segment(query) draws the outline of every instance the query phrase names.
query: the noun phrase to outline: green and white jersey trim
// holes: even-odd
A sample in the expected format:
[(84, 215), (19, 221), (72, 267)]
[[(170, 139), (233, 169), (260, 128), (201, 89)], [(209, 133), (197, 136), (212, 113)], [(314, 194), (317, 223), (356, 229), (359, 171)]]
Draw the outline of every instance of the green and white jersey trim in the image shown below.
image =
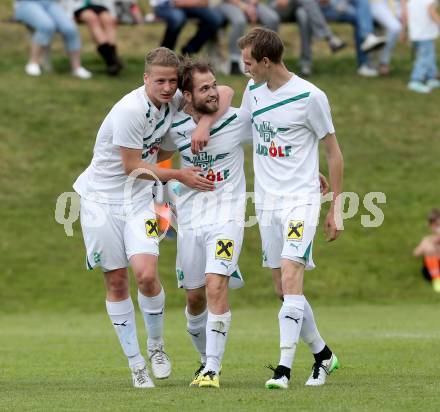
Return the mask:
[(298, 205), (312, 203), (319, 194), (319, 166), (318, 141), (330, 133), (334, 133), (330, 109), (326, 95), (314, 85), (292, 74), (291, 79), (276, 91), (271, 91), (265, 82), (257, 85), (250, 81), (243, 96), (242, 109), (247, 111), (252, 123), (253, 143), (253, 156), (255, 176), (255, 198), (256, 208), (268, 210), (273, 209), (282, 209), (286, 206)]
[(104, 120), (98, 132), (94, 149), (93, 158), (88, 168), (79, 176), (74, 185), (74, 189), (81, 197), (103, 203), (117, 204), (130, 203), (144, 200), (146, 196), (152, 196), (153, 181), (142, 180), (127, 176), (124, 170), (120, 151), (120, 147), (142, 150), (142, 160), (148, 163), (156, 163), (158, 151), (163, 137), (172, 124), (172, 118), (180, 103), (181, 95), (179, 91), (171, 102), (163, 105), (158, 109), (149, 99), (146, 92), (145, 86), (141, 86), (125, 96), (115, 104)]
[(178, 150), (181, 160), (181, 167), (197, 166), (201, 168), (203, 174), (215, 184), (215, 190), (211, 192), (199, 192), (182, 185), (176, 204), (179, 228), (193, 228), (231, 220), (244, 221), (245, 181), (243, 167), (244, 159), (242, 142), (251, 140), (251, 124), (246, 114), (242, 114), (239, 109), (232, 108), (210, 129), (210, 139), (208, 145), (199, 153), (195, 156), (191, 151), (191, 136), (197, 125), (194, 123), (193, 119), (183, 112), (178, 112), (175, 117), (170, 129), (162, 144), (164, 150)]

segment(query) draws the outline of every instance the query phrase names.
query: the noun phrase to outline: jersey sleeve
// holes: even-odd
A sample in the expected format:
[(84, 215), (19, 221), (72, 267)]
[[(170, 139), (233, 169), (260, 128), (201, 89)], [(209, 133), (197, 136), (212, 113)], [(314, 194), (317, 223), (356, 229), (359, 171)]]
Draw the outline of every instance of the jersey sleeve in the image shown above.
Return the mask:
[(170, 130), (168, 130), (168, 131), (164, 136), (160, 145), (160, 148), (165, 151), (176, 151), (178, 148), (173, 139)]
[(252, 126), (251, 119), (248, 112), (247, 111), (240, 108), (237, 113), (240, 123), (241, 126), (240, 131), (238, 138), (240, 143), (252, 143)]
[(143, 149), (143, 137), (147, 132), (145, 129), (146, 125), (142, 116), (137, 111), (121, 105), (114, 108), (112, 115), (112, 128), (113, 132), (112, 139), (112, 143), (119, 146), (134, 149)]
[(246, 86), (246, 87), (243, 94), (242, 101), (240, 109), (243, 113), (245, 115), (247, 114), (248, 117), (251, 118), (252, 111), (251, 104), (250, 85), (252, 84), (252, 80), (250, 80)]
[(314, 133), (318, 139), (322, 139), (328, 134), (334, 133), (335, 131), (332, 120), (330, 106), (326, 94), (319, 90), (310, 94), (310, 99), (306, 111), (306, 124)]

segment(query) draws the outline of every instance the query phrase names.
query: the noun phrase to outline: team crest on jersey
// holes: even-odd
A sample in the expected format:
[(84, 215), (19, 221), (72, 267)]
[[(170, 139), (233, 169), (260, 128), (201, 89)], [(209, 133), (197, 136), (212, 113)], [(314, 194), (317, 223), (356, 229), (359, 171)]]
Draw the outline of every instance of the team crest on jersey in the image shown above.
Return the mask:
[(296, 220), (291, 220), (289, 222), (287, 234), (287, 239), (291, 241), (301, 241), (303, 237), (304, 225), (304, 221)]
[(234, 246), (234, 242), (233, 240), (225, 239), (218, 239), (216, 243), (216, 246), (215, 259), (226, 260), (231, 261), (233, 256)]
[(206, 171), (213, 166), (216, 161), (224, 159), (229, 153), (222, 153), (218, 154), (215, 156), (208, 154), (208, 152), (199, 152), (198, 154), (192, 157), (192, 159), (188, 156), (183, 155), (182, 157), (187, 161), (191, 163), (196, 167), (200, 167), (203, 171)]
[(268, 121), (264, 121), (260, 124), (258, 124), (254, 122), (254, 125), (256, 129), (259, 133), (261, 139), (266, 143), (268, 143), (272, 141), (277, 134), (278, 132), (282, 132), (288, 130), (284, 128), (277, 128), (271, 125), (272, 124)]
[(156, 219), (146, 219), (145, 221), (145, 225), (146, 233), (147, 237), (153, 237), (157, 238), (159, 236), (158, 229), (158, 220)]

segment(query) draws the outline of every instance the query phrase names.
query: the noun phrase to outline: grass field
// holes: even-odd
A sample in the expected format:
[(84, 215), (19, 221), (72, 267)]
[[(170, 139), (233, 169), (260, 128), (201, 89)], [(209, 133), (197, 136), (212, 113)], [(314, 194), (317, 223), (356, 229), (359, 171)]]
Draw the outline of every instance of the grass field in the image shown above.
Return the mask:
[[(343, 367), (328, 378), (328, 385), (318, 388), (304, 387), (313, 360), (305, 346), (300, 344), (290, 388), (281, 392), (264, 390), (264, 383), (272, 374), (264, 365), (278, 361), (276, 308), (273, 304), (268, 310), (239, 309), (233, 312), (233, 319), (223, 366), (220, 391), (189, 388), (188, 384), (197, 365), (197, 357), (185, 330), (184, 316), (180, 309), (167, 312), (166, 343), (175, 368), (170, 379), (157, 382), (157, 388), (150, 390), (137, 390), (131, 387), (130, 374), (110, 323), (104, 313), (86, 315), (82, 314), (12, 315), (2, 319), (2, 329), (8, 333), (0, 335), (0, 410), (5, 411), (56, 411), (81, 410), (120, 411), (131, 410), (192, 412), (201, 410), (220, 411), (382, 411), (408, 412), (412, 411), (437, 412), (440, 408), (438, 369), (439, 359), (438, 344), (440, 337), (437, 312), (429, 305), (359, 306), (318, 307), (315, 312), (320, 321), (320, 329), (340, 358)], [(143, 326), (139, 323), (142, 343), (145, 339)]]
[[(97, 130), (106, 113), (121, 96), (141, 84), (144, 53), (158, 44), (164, 26), (120, 27), (119, 44), (126, 66), (120, 78), (108, 78), (84, 27), (80, 27), (84, 44), (83, 64), (95, 73), (92, 81), (81, 81), (71, 78), (60, 38), (53, 45), (54, 72), (35, 79), (24, 75), (29, 43), (28, 33), (20, 24), (2, 23), (11, 17), (11, 0), (0, 2), (0, 257), (0, 411), (95, 410), (263, 411), (440, 411), (438, 367), (440, 363), (439, 298), (421, 278), (419, 261), (411, 256), (412, 249), (426, 232), (425, 215), (439, 203), (440, 149), (440, 91), (424, 97), (405, 90), (412, 62), (408, 45), (399, 45), (393, 63), (393, 73), (389, 78), (367, 79), (357, 77), (351, 47), (334, 58), (322, 44), (316, 43), (314, 75), (311, 80), (328, 93), (345, 162), (344, 191), (357, 193), (360, 198), (359, 212), (345, 223), (345, 231), (337, 242), (326, 244), (320, 227), (313, 250), (317, 269), (306, 276), (305, 292), (314, 305), (321, 330), (342, 361), (343, 369), (332, 376), (327, 386), (316, 390), (302, 386), (311, 368), (311, 358), (304, 346), (300, 346), (290, 390), (282, 393), (264, 391), (263, 383), (271, 374), (263, 365), (278, 362), (277, 310), (269, 274), (260, 265), (260, 242), (257, 227), (246, 229), (240, 264), (246, 280), (246, 287), (232, 294), (233, 323), (223, 367), (221, 392), (210, 391), (202, 395), (186, 387), (196, 366), (196, 356), (184, 331), (183, 294), (175, 288), (175, 243), (161, 242), (160, 273), (167, 295), (166, 344), (174, 362), (174, 375), (151, 391), (135, 391), (130, 387), (129, 374), (112, 328), (103, 310), (104, 294), (100, 272), (86, 272), (80, 225), (74, 224), (74, 236), (68, 238), (54, 217), (56, 199), (61, 193), (72, 190), (72, 183), (89, 163)], [(379, 228), (366, 228), (361, 225), (361, 215), (369, 215), (361, 200), (371, 191), (385, 193), (387, 202), (380, 206), (386, 219)], [(298, 37), (291, 25), (282, 26), (288, 67), (295, 71)], [(239, 105), (246, 78), (219, 76), (219, 81), (235, 88), (234, 105)], [(250, 148), (245, 163), (248, 191), (252, 191), (253, 180)], [(350, 42), (351, 28), (335, 25), (334, 30)], [(183, 39), (191, 34), (191, 26), (183, 34)]]

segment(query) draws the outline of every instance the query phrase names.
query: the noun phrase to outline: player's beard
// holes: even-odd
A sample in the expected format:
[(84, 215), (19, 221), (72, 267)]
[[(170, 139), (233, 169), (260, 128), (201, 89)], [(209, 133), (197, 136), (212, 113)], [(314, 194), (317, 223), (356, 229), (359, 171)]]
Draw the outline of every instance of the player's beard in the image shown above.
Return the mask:
[(199, 99), (201, 100), (197, 100), (194, 95), (192, 96), (193, 104), (194, 109), (198, 112), (204, 114), (211, 114), (217, 112), (219, 108), (219, 96), (217, 93), (216, 98), (217, 99), (215, 104), (208, 104), (205, 100)]

